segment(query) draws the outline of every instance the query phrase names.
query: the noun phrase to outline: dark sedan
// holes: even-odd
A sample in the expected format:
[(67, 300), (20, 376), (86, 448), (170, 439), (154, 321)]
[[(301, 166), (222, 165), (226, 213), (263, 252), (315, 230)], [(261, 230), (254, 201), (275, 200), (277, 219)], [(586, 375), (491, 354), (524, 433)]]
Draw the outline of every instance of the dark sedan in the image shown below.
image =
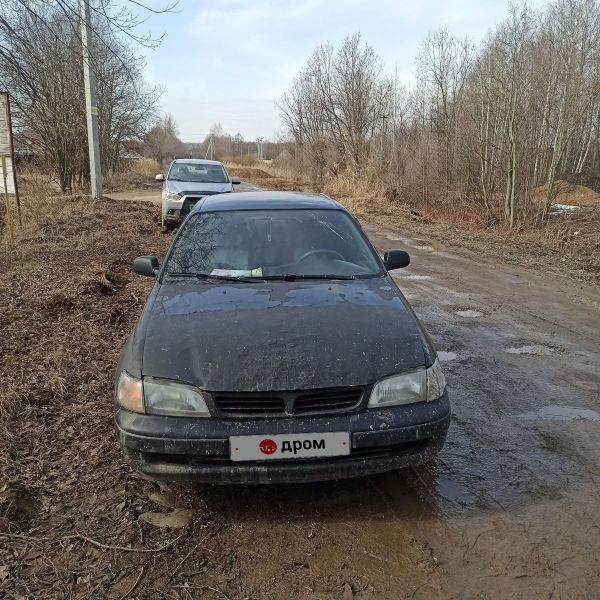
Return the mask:
[(125, 344), (116, 373), (115, 425), (126, 458), (134, 468), (158, 479), (184, 479), (220, 483), (273, 483), (323, 480), (358, 476), (418, 465), (435, 457), (445, 441), (451, 413), (445, 381), (431, 341), (388, 271), (409, 265), (409, 256), (401, 250), (389, 250), (382, 260), (354, 218), (339, 204), (326, 196), (279, 192), (261, 192), (205, 197), (194, 208), (174, 239), (161, 267), (155, 257), (139, 257), (134, 264), (135, 272), (157, 278), (139, 322)]

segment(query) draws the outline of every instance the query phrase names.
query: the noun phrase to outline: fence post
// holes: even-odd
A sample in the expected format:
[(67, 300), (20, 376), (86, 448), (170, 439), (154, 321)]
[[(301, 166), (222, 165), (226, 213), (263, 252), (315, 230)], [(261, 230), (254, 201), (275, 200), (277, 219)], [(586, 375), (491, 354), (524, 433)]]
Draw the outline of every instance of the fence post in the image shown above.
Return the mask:
[(2, 154), (1, 160), (2, 170), (2, 174), (4, 189), (4, 198), (5, 206), (6, 224), (7, 232), (8, 236), (11, 241), (14, 239), (13, 235), (12, 220), (10, 206), (9, 196), (8, 192), (7, 169), (6, 157)]

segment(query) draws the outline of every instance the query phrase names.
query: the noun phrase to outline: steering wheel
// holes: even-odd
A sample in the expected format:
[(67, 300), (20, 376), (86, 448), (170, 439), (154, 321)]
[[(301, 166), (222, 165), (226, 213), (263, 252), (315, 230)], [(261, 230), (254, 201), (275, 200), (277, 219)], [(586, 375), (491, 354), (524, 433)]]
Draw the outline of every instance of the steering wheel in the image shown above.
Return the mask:
[(330, 249), (314, 249), (307, 252), (300, 257), (295, 263), (297, 264), (305, 260), (310, 257), (320, 254), (327, 254), (339, 259), (340, 260), (344, 261), (344, 257), (338, 252)]

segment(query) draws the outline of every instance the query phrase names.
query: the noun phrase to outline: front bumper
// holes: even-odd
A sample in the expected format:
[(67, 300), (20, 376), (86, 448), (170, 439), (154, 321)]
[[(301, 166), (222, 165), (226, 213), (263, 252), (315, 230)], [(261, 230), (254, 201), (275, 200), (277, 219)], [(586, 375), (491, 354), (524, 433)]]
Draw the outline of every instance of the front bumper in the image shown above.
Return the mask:
[(171, 225), (180, 225), (185, 219), (195, 204), (205, 196), (228, 193), (232, 193), (233, 189), (220, 192), (208, 191), (181, 196), (177, 199), (173, 198), (162, 198), (162, 214), (164, 222)]
[[(291, 483), (328, 480), (357, 477), (413, 466), (432, 460), (444, 444), (451, 417), (448, 395), (446, 391), (438, 401), (383, 409), (367, 409), (358, 413), (324, 417), (240, 420), (218, 419), (199, 419), (135, 414), (116, 406), (115, 425), (125, 457), (132, 467), (156, 479), (181, 480), (229, 484)], [(289, 433), (319, 433), (329, 431), (351, 431), (351, 455), (336, 457), (266, 461), (234, 462), (230, 460), (229, 437), (236, 435), (271, 435)]]
[(172, 209), (164, 218), (164, 222), (167, 224), (172, 225), (179, 225), (181, 222), (180, 214), (180, 210), (176, 209)]
[(166, 224), (177, 225), (180, 223), (181, 210), (184, 202), (183, 198), (175, 200), (176, 199), (162, 199), (162, 214), (163, 220)]

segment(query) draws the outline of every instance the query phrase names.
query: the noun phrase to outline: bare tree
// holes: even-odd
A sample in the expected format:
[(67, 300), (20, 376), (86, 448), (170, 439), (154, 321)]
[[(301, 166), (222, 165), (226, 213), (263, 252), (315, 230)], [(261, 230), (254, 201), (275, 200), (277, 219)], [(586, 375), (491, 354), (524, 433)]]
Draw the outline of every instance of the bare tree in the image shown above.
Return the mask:
[(464, 95), (472, 59), (472, 45), (466, 40), (460, 40), (450, 35), (446, 28), (426, 36), (417, 60), (418, 68), (417, 76), (430, 88), (429, 106), (430, 122), (434, 130), (443, 140), (444, 185), (446, 200), (450, 195), (454, 175), (456, 147), (458, 140), (458, 126), (460, 122), (461, 113), (465, 110)]
[[(87, 183), (88, 177), (85, 117), (79, 12), (76, 0), (0, 0), (0, 86), (10, 90), (16, 111), (15, 120), (25, 137), (29, 138), (37, 152), (43, 155), (62, 190), (72, 190)], [(157, 42), (148, 36), (136, 36), (135, 27), (139, 22), (125, 4), (120, 9), (108, 0), (89, 1), (92, 12), (92, 44), (94, 60), (92, 67), (95, 71), (98, 87), (99, 124), (103, 169), (109, 171), (118, 168), (123, 140), (140, 140), (154, 116), (160, 89), (146, 87), (142, 77), (144, 62), (124, 40), (124, 36), (149, 45)]]
[(303, 153), (307, 154), (314, 175), (319, 180), (327, 170), (337, 172), (341, 169), (350, 169), (355, 172), (367, 163), (371, 155), (373, 139), (385, 124), (384, 118), (391, 117), (392, 81), (381, 76), (380, 59), (371, 47), (363, 44), (359, 33), (346, 38), (337, 52), (331, 44), (320, 45), (309, 59), (306, 66), (283, 96), (278, 104), (284, 121)]
[(163, 165), (167, 161), (172, 159), (185, 152), (185, 147), (179, 136), (179, 131), (176, 122), (170, 114), (165, 114), (156, 123), (147, 133), (144, 138), (144, 151), (145, 155), (156, 160), (159, 164)]
[(483, 222), (505, 221), (511, 230), (545, 218), (556, 195), (556, 180), (578, 173), (600, 169), (600, 7), (597, 0), (555, 0), (540, 12), (524, 6), (510, 6), (507, 18), (488, 34), (479, 49), (443, 30), (429, 34), (422, 43), (417, 61), (417, 84), (407, 94), (381, 72), (378, 55), (356, 35), (347, 38), (337, 51), (329, 44), (317, 48), (280, 102), (281, 114), (301, 160), (296, 163), (321, 177), (346, 173), (388, 186), (387, 196), (429, 206), (434, 203), (465, 207), (481, 215)]

